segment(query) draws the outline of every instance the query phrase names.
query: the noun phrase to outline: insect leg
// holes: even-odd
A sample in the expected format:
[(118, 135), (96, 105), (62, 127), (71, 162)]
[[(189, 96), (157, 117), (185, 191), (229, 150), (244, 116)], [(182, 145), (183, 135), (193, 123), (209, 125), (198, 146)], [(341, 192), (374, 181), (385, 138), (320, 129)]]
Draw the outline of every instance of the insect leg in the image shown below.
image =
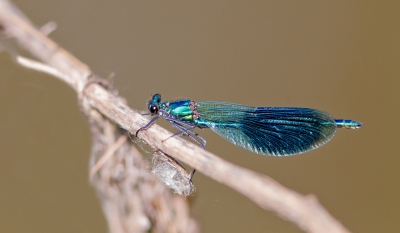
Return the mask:
[[(168, 116), (170, 115), (165, 114), (163, 117), (170, 122), (172, 126), (181, 131), (162, 141), (164, 141), (175, 136), (180, 136), (185, 135), (187, 136), (195, 142), (201, 147), (204, 149), (206, 144), (206, 139), (201, 136), (192, 130), (197, 127), (193, 123), (181, 121), (173, 117)], [(189, 181), (192, 185), (192, 180), (196, 169), (194, 169), (189, 175)], [(203, 143), (199, 142), (200, 141), (195, 138), (196, 137), (203, 141)]]
[(139, 131), (144, 130), (146, 130), (152, 126), (150, 125), (153, 125), (157, 119), (161, 117), (161, 115), (157, 115), (157, 116), (152, 119), (151, 119), (149, 123), (143, 127), (142, 127), (137, 130), (135, 136), (136, 134), (136, 138), (137, 136), (139, 132)]
[[(177, 136), (185, 135), (192, 139), (195, 142), (201, 147), (204, 149), (205, 148), (206, 140), (195, 132), (191, 130), (193, 130), (196, 126), (191, 126), (187, 124), (184, 125), (190, 126), (187, 128), (177, 122), (173, 121), (170, 121), (171, 125), (176, 128), (180, 131), (179, 133), (175, 134), (168, 138), (164, 140), (164, 141), (172, 137)], [(193, 184), (192, 180), (196, 169), (192, 169), (194, 170), (189, 174), (189, 178), (188, 178), (190, 183)], [(203, 140), (204, 144), (200, 143), (194, 136), (191, 135), (194, 135)]]
[[(195, 142), (201, 147), (204, 149), (206, 144), (206, 140), (201, 136), (192, 130), (196, 127), (196, 126), (185, 124), (186, 125), (190, 127), (186, 127), (179, 122), (174, 121), (170, 121), (171, 125), (179, 130), (180, 132), (171, 136), (171, 137), (178, 136), (186, 135), (187, 136)], [(198, 140), (199, 139), (203, 141), (203, 143), (202, 143)], [(166, 139), (164, 140), (166, 140), (170, 138), (170, 137)], [(199, 138), (197, 139), (195, 137)]]
[[(186, 135), (188, 136), (194, 141), (198, 144), (204, 149), (206, 144), (206, 139), (201, 136), (192, 130), (197, 127), (194, 123), (190, 122), (185, 122), (165, 114), (164, 116), (163, 114), (164, 119), (168, 120), (171, 124), (181, 132), (174, 135), (171, 137), (175, 136), (179, 136)], [(193, 138), (193, 136), (194, 136), (200, 139), (204, 143), (201, 143), (196, 139)], [(194, 135), (192, 136), (188, 135), (190, 134)]]

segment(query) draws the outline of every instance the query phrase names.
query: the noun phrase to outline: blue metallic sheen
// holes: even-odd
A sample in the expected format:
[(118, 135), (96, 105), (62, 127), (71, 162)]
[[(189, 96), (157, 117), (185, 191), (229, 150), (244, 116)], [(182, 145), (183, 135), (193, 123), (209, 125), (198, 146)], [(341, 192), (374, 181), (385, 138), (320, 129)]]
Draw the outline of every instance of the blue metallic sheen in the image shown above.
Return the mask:
[[(230, 142), (242, 148), (258, 154), (277, 156), (284, 156), (298, 154), (317, 148), (328, 142), (333, 137), (336, 132), (337, 128), (357, 129), (361, 127), (362, 123), (353, 120), (335, 119), (328, 113), (316, 109), (292, 107), (255, 107), (233, 103), (221, 102), (201, 102), (195, 103), (194, 101), (187, 99), (170, 102), (166, 101), (161, 103), (161, 95), (155, 94), (149, 102), (148, 107), (151, 113), (159, 115), (149, 123), (138, 131), (149, 128), (157, 118), (162, 117), (171, 122), (172, 125), (181, 132), (176, 135), (184, 135), (188, 136), (197, 143), (204, 148), (206, 140), (193, 131), (194, 128), (209, 128)], [(198, 138), (204, 142), (201, 144)]]

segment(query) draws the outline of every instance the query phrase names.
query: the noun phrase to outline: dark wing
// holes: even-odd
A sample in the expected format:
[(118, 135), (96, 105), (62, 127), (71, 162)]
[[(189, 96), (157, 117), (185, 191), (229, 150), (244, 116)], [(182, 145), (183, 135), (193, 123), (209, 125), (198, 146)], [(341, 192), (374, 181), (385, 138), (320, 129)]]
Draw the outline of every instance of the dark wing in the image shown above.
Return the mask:
[(232, 143), (238, 146), (255, 153), (274, 156), (282, 156), (298, 154), (317, 148), (329, 141), (334, 136), (337, 127), (334, 118), (329, 114), (319, 110), (306, 108), (284, 107), (254, 107), (232, 103), (220, 102), (199, 102), (197, 108), (200, 116), (197, 121), (201, 125), (208, 127), (218, 134)]

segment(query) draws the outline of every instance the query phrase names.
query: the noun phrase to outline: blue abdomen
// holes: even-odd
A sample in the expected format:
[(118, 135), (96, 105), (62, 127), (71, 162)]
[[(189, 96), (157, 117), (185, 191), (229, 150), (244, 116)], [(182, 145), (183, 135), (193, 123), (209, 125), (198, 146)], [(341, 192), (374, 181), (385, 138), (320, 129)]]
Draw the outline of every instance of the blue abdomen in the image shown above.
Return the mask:
[(363, 123), (352, 120), (340, 119), (335, 119), (335, 122), (338, 128), (356, 129), (360, 128), (363, 125), (361, 124)]

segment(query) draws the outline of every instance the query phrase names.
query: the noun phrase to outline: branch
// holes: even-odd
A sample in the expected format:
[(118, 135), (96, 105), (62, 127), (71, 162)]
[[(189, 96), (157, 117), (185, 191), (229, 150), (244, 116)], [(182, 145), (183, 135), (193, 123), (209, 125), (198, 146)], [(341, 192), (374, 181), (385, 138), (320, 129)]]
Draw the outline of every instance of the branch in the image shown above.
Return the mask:
[[(173, 134), (155, 124), (148, 129), (139, 133), (139, 138), (150, 146), (156, 151), (160, 151), (176, 158), (195, 168), (205, 175), (233, 189), (247, 197), (262, 208), (273, 212), (285, 219), (294, 223), (301, 229), (307, 232), (350, 232), (335, 219), (321, 206), (313, 195), (304, 196), (281, 185), (269, 177), (262, 175), (228, 162), (209, 152), (181, 138), (173, 137), (168, 140), (162, 141)], [(39, 59), (68, 77), (67, 83), (71, 86), (83, 97), (88, 105), (119, 126), (132, 134), (149, 122), (139, 112), (131, 109), (120, 99), (97, 84), (92, 84), (85, 87), (85, 82), (92, 73), (89, 68), (57, 45), (22, 19), (12, 12), (4, 0), (0, 4), (0, 22), (7, 33), (17, 39), (19, 43)], [(81, 94), (83, 89), (86, 94)], [(86, 111), (91, 111), (89, 107)], [(41, 70), (45, 72), (46, 68)]]

